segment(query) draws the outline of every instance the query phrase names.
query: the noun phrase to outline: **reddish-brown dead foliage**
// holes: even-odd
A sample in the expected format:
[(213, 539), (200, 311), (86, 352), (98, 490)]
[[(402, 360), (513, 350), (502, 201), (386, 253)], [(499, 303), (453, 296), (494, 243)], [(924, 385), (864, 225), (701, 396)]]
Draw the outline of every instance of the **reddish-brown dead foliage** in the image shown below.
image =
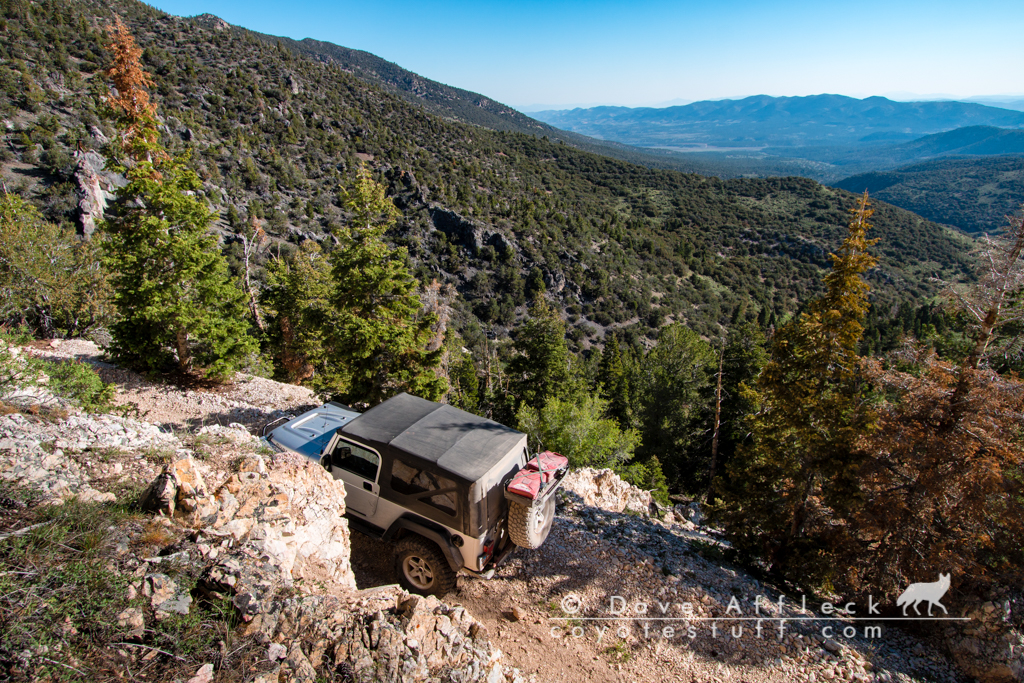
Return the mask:
[(117, 91), (116, 95), (108, 99), (108, 103), (117, 111), (122, 113), (126, 121), (124, 133), (124, 142), (127, 147), (137, 137), (142, 137), (146, 143), (155, 143), (157, 134), (155, 123), (156, 105), (150, 101), (147, 87), (153, 86), (153, 81), (143, 69), (141, 63), (142, 49), (137, 46), (133, 36), (118, 16), (113, 25), (107, 25), (111, 40), (109, 47), (113, 55), (113, 62), (106, 72), (106, 76), (111, 79)]
[[(1024, 469), (1022, 441), (1024, 386), (1020, 381), (985, 370), (961, 369), (937, 358), (932, 351), (910, 343), (881, 362), (872, 358), (864, 367), (875, 389), (885, 397), (877, 430), (861, 439), (859, 446), (868, 456), (859, 474), (864, 498), (849, 518), (842, 554), (849, 560), (848, 586), (855, 592), (872, 588), (890, 591), (913, 581), (933, 581), (939, 572), (953, 572), (963, 589), (1020, 577), (1019, 553), (1024, 535), (1024, 490), (1020, 477)], [(952, 402), (963, 371), (968, 373), (969, 390), (955, 407)]]

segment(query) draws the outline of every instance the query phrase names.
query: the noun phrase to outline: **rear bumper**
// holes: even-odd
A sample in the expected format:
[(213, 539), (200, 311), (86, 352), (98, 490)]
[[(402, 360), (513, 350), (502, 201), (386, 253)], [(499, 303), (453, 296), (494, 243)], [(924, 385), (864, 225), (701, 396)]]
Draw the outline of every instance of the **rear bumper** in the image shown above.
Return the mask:
[(463, 567), (463, 571), (472, 576), (487, 580), (492, 579), (497, 569), (513, 554), (517, 546), (509, 540), (505, 547), (501, 550), (487, 562), (483, 570), (479, 572)]

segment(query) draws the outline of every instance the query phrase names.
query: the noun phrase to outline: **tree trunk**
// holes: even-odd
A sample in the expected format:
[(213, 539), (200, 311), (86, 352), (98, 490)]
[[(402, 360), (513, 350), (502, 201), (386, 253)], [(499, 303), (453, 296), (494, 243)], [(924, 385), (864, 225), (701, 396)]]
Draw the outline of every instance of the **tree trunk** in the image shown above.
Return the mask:
[(705, 499), (709, 498), (713, 487), (716, 468), (719, 443), (721, 410), (721, 401), (725, 346), (724, 341), (720, 353), (719, 366), (717, 376), (716, 399), (715, 410), (714, 429), (711, 450), (711, 459), (709, 469), (709, 480), (707, 492), (705, 495)]
[(180, 328), (176, 332), (175, 339), (178, 358), (178, 367), (181, 372), (186, 373), (191, 370), (192, 363), (192, 359), (188, 343), (188, 332)]

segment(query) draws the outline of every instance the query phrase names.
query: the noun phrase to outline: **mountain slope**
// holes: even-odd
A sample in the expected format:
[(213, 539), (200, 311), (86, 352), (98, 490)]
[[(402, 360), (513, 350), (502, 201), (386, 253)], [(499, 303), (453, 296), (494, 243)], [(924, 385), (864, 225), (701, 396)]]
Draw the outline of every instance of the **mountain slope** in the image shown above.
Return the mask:
[(835, 183), (836, 187), (854, 192), (868, 191), (876, 198), (914, 212), (930, 220), (955, 226), (967, 232), (1001, 232), (1006, 226), (1006, 216), (1016, 213), (1024, 200), (1024, 156), (1001, 156), (996, 157), (961, 159), (942, 159), (908, 166), (885, 172), (875, 172), (857, 175)]
[(562, 130), (527, 116), (516, 110), (480, 94), (446, 85), (414, 73), (370, 53), (308, 38), (299, 40), (260, 33), (232, 25), (213, 15), (203, 14), (188, 20), (211, 30), (232, 32), (242, 38), (251, 37), (275, 47), (279, 44), (294, 52), (323, 63), (333, 63), (365, 82), (398, 96), (414, 105), (440, 117), (498, 131), (515, 132), (546, 137), (555, 141), (562, 141), (579, 149), (646, 166), (728, 177), (736, 177), (747, 174), (776, 175), (794, 165), (761, 162), (754, 160), (739, 161), (681, 154), (667, 150), (652, 150), (593, 138)]
[(557, 132), (552, 127), (530, 118), (509, 107), (476, 93), (445, 85), (420, 76), (370, 53), (308, 38), (300, 40), (264, 34), (231, 25), (212, 15), (206, 14), (191, 19), (198, 24), (216, 30), (229, 30), (239, 35), (251, 35), (271, 45), (281, 44), (294, 52), (322, 62), (333, 62), (362, 80), (376, 85), (413, 103), (434, 114), (492, 129), (542, 135)]
[(965, 155), (980, 156), (1024, 154), (1024, 130), (1008, 130), (991, 126), (970, 126), (928, 136), (900, 145), (897, 153), (908, 158), (918, 158), (924, 156), (942, 156)]
[[(465, 334), (483, 340), (476, 321), (499, 337), (523, 314), (528, 297), (543, 286), (568, 318), (573, 344), (583, 347), (615, 328), (635, 340), (671, 320), (685, 321), (702, 334), (718, 336), (735, 312), (767, 322), (794, 310), (818, 288), (829, 254), (841, 241), (855, 196), (802, 179), (720, 180), (633, 165), (521, 133), (496, 131), (442, 119), (400, 97), (362, 81), (330, 61), (315, 60), (250, 35), (173, 17), (131, 0), (30, 3), (13, 1), (4, 6), (5, 38), (0, 66), (0, 114), (9, 122), (2, 164), (9, 188), (33, 195), (52, 219), (74, 220), (82, 157), (114, 135), (99, 98), (108, 91), (99, 72), (105, 61), (103, 28), (111, 7), (125, 19), (144, 50), (167, 146), (179, 151), (190, 150), (207, 198), (220, 213), (218, 226), (234, 259), (240, 250), (232, 235), (253, 215), (278, 242), (272, 253), (311, 238), (330, 246), (329, 231), (346, 220), (343, 191), (363, 162), (386, 184), (404, 216), (390, 238), (407, 249), (419, 278), (450, 283), (458, 290), (456, 317)], [(933, 274), (955, 279), (964, 269), (964, 242), (946, 229), (884, 204), (876, 214), (883, 264), (871, 275), (880, 307), (934, 292)]]

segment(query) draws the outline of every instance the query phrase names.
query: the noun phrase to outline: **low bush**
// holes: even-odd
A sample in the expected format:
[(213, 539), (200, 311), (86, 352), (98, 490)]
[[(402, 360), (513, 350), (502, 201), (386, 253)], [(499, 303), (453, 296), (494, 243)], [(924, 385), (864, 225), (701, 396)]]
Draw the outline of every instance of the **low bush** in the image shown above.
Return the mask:
[(73, 401), (89, 412), (102, 412), (112, 409), (115, 390), (114, 384), (103, 382), (92, 367), (82, 361), (66, 361), (64, 362), (46, 362), (44, 371), (49, 378), (49, 387), (54, 394)]

